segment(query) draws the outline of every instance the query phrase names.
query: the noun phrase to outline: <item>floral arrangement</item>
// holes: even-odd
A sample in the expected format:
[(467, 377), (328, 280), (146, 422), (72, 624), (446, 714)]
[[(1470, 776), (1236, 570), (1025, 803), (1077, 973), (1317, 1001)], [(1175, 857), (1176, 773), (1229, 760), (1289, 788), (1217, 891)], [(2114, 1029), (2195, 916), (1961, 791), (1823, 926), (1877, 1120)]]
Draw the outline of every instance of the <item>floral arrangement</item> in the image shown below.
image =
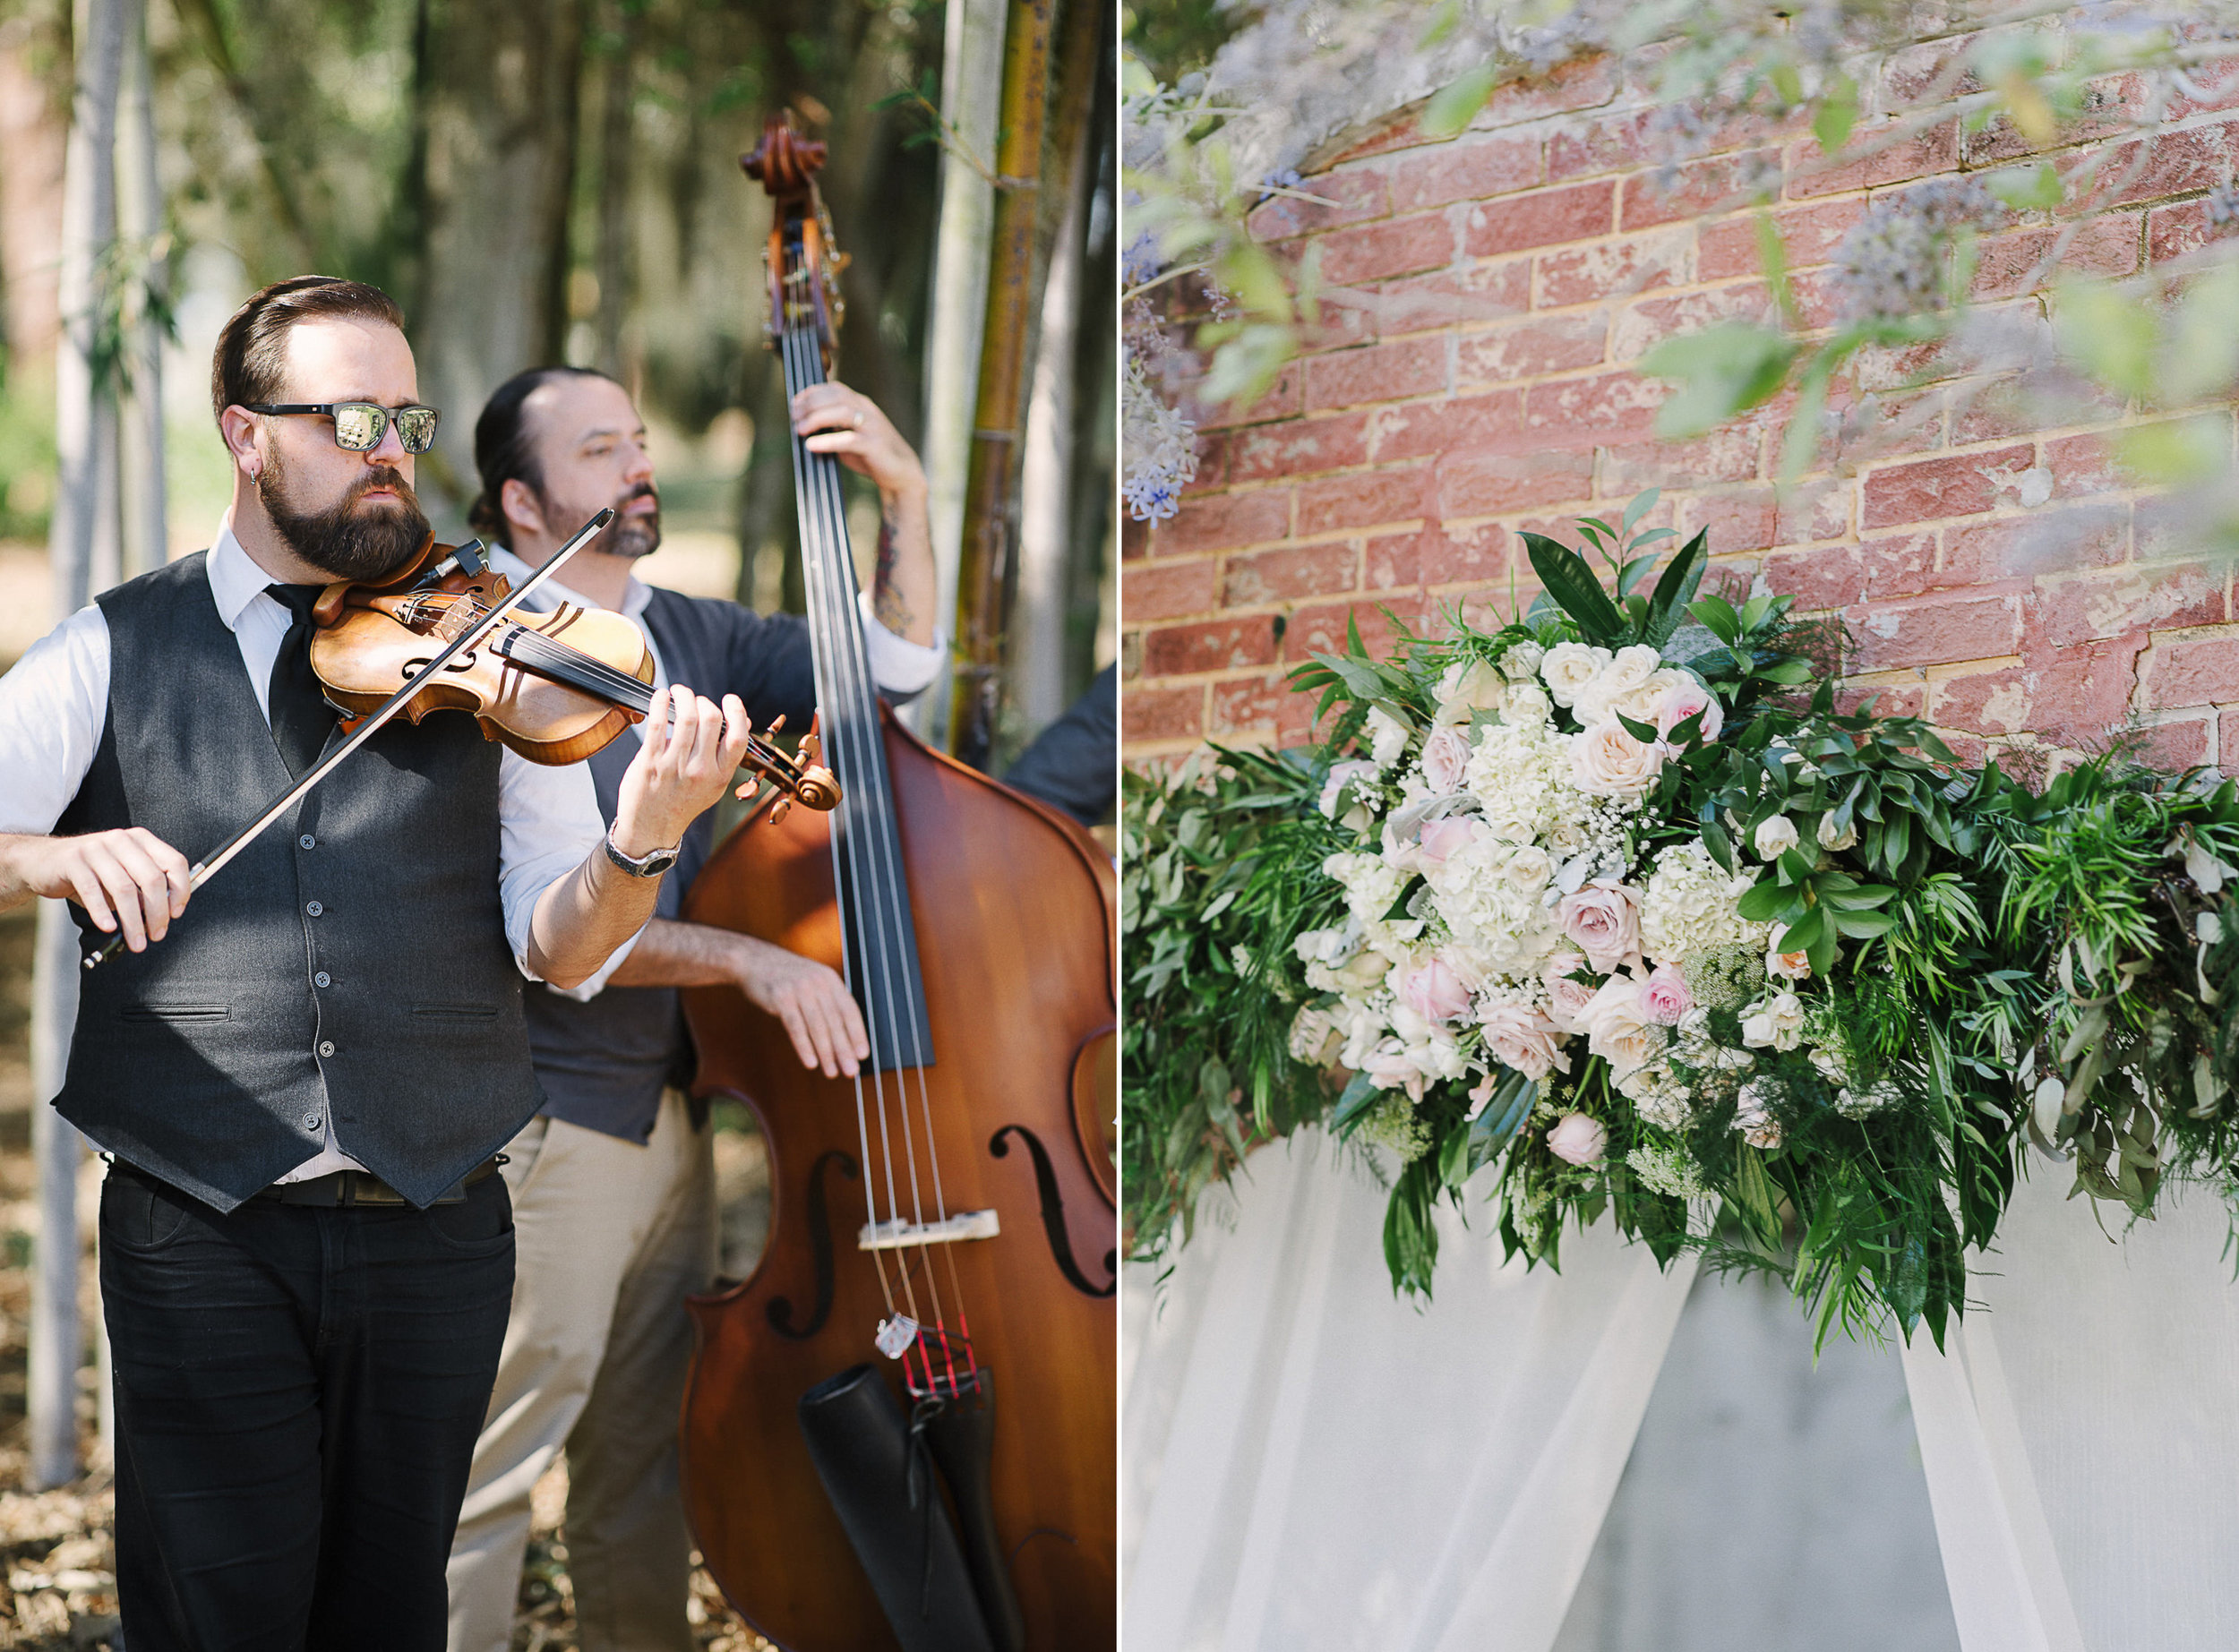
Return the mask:
[(1924, 723), (1849, 707), (1815, 655), (1840, 642), (1794, 624), (1785, 597), (1702, 595), (1708, 545), (1698, 535), (1656, 576), (1651, 493), (1577, 532), (1608, 564), (1614, 593), (1574, 549), (1524, 535), (1546, 595), (1506, 627), (1401, 638), (1391, 659), (1372, 658), (1359, 639), (1294, 673), (1293, 688), (1317, 695), (1332, 739), (1310, 755), (1217, 754), (1224, 767), (1131, 783), (1127, 926), (1138, 1026), (1128, 1040), (1130, 1225), (1137, 1254), (1161, 1254), (1204, 1186), (1240, 1162), (1249, 1142), (1315, 1121), (1377, 1150), (1393, 1172), (1385, 1245), (1396, 1286), (1428, 1292), (1437, 1253), (1433, 1206), (1482, 1184), (1508, 1251), (1556, 1263), (1564, 1227), (1607, 1215), (1666, 1259), (1694, 1245), (1721, 1264), (1779, 1270), (1831, 1331), (1925, 1322), (1937, 1340), (1965, 1298), (1964, 1251), (1990, 1244), (2028, 1146), (2072, 1166), (2079, 1190), (2146, 1217), (2169, 1169), (2229, 1181), (2239, 1051), (2221, 984), (2239, 964), (2239, 915), (2222, 911), (2239, 859), (2239, 796), (2210, 776), (2156, 775), (2114, 753), (2080, 761), (2036, 790), (1994, 765), (1966, 771)]

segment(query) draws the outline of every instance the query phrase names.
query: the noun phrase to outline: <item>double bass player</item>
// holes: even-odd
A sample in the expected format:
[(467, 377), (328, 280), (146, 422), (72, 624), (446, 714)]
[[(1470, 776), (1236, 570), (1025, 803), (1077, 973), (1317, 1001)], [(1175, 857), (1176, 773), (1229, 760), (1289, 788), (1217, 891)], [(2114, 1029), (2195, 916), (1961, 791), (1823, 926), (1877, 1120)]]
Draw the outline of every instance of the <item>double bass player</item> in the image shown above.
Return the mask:
[[(705, 1113), (682, 1093), (693, 1063), (676, 989), (729, 984), (783, 1023), (800, 1062), (831, 1077), (854, 1073), (869, 1049), (858, 1006), (834, 970), (753, 937), (679, 920), (683, 895), (713, 847), (713, 817), (702, 816), (688, 832), (652, 922), (612, 969), (575, 992), (531, 989), (527, 1025), (545, 1105), (507, 1150), (519, 1242), (512, 1316), (450, 1566), (451, 1652), (497, 1652), (509, 1644), (536, 1478), (564, 1451), (570, 1477), (566, 1533), (583, 1652), (688, 1652), (693, 1642), (685, 1614), (690, 1541), (678, 1488), (676, 1419), (692, 1344), (683, 1298), (708, 1287), (715, 1271), (716, 1214), (711, 1136)], [(632, 568), (660, 544), (659, 497), (643, 424), (622, 386), (588, 370), (545, 367), (519, 374), (493, 393), (477, 423), (476, 449), (482, 486), (472, 523), (517, 583), (604, 506), (618, 518), (564, 569), (561, 598), (628, 613), (646, 629), (662, 682), (738, 694), (758, 725), (782, 715), (801, 729), (816, 708), (809, 638), (800, 620), (646, 586)], [(812, 450), (830, 453), (877, 483), (883, 507), (877, 576), (861, 617), (865, 649), (881, 689), (905, 700), (930, 684), (941, 663), (924, 476), (914, 455), (872, 402), (845, 386), (826, 383), (795, 398), (790, 415)], [(626, 735), (589, 761), (602, 807), (611, 808), (633, 737)]]

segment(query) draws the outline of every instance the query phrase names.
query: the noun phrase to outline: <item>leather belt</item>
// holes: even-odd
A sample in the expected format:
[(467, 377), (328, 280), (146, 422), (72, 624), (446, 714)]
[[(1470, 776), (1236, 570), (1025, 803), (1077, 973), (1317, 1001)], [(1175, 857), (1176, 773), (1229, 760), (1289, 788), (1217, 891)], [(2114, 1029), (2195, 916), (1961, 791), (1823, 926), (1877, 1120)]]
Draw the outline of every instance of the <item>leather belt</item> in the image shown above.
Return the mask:
[[(400, 1194), (368, 1171), (342, 1169), (302, 1181), (270, 1185), (253, 1196), (259, 1200), (286, 1204), (339, 1208), (371, 1205), (404, 1206), (410, 1203)], [(467, 1189), (495, 1173), (504, 1158), (501, 1154), (485, 1161), (431, 1202), (433, 1205), (464, 1203)]]

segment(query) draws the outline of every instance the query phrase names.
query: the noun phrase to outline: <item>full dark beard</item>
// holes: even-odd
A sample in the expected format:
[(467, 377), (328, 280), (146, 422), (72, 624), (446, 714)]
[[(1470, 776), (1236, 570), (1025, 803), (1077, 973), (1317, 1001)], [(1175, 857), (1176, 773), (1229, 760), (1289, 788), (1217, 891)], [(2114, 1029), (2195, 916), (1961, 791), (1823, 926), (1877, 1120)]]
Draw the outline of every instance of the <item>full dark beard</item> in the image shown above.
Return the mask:
[[(431, 529), (410, 487), (393, 466), (367, 471), (339, 501), (321, 511), (306, 513), (293, 509), (286, 498), (285, 480), (277, 463), (268, 463), (256, 480), (260, 497), (282, 538), (306, 561), (340, 580), (375, 582), (402, 567), (423, 545)], [(396, 508), (361, 509), (364, 493), (378, 485), (395, 489), (399, 499)]]

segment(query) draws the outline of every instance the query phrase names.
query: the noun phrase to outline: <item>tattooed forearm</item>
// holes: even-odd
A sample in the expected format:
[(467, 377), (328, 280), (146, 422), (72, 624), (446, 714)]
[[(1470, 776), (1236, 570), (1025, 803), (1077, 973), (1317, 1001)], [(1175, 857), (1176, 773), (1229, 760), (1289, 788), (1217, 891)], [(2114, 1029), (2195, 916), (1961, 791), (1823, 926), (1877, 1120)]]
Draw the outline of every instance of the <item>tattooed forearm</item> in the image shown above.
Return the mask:
[(882, 513), (878, 545), (873, 597), (874, 612), (879, 623), (898, 635), (907, 635), (915, 624), (915, 616), (895, 576), (898, 552), (896, 528), (891, 515)]

